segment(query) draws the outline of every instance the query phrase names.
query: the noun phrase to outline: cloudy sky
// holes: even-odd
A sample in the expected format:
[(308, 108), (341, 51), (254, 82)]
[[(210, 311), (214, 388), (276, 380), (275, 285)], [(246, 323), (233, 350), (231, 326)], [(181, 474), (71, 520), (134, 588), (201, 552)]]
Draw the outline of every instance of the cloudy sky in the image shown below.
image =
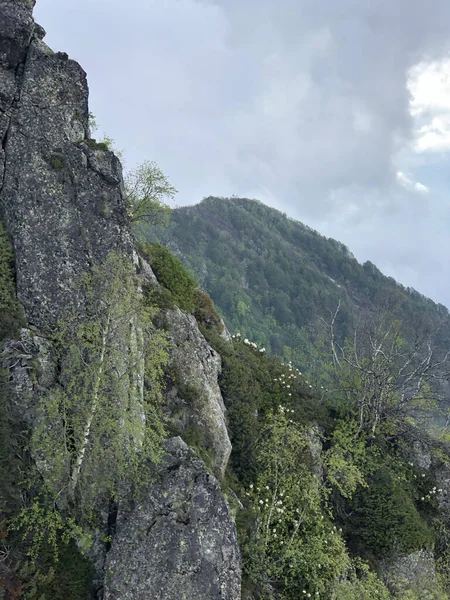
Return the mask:
[(209, 195), (236, 195), (257, 198), (347, 244), (360, 261), (371, 260), (385, 273), (450, 307), (450, 2), (446, 0), (126, 0), (37, 0), (35, 18), (47, 31), (47, 44), (79, 61), (88, 74), (92, 107), (101, 131), (114, 139), (116, 147), (123, 151), (128, 169), (147, 159), (156, 160), (179, 191), (176, 204), (192, 204)]

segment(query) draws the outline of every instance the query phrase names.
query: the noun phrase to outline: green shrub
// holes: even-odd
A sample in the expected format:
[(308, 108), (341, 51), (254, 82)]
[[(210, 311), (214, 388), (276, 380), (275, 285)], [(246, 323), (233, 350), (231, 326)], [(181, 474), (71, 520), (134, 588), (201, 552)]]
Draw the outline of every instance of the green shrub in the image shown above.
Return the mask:
[(166, 247), (158, 243), (143, 243), (139, 245), (139, 249), (144, 257), (150, 264), (159, 283), (170, 292), (170, 299), (183, 310), (192, 311), (196, 308), (196, 298), (197, 282), (186, 270), (180, 260), (173, 256)]
[(382, 466), (367, 479), (368, 487), (358, 489), (350, 502), (351, 514), (347, 530), (350, 545), (355, 552), (370, 559), (387, 559), (394, 554), (402, 553), (406, 554), (424, 548), (428, 548), (432, 546), (434, 539), (434, 532), (421, 515), (414, 504), (412, 492), (406, 482), (398, 481), (392, 472), (386, 466)]
[(14, 273), (14, 257), (12, 247), (8, 237), (8, 234), (3, 224), (0, 221), (0, 341), (8, 337), (13, 338), (17, 337), (19, 328), (23, 323), (23, 318), (19, 303), (16, 297)]
[(378, 579), (374, 572), (370, 571), (368, 565), (356, 558), (351, 569), (346, 578), (338, 582), (334, 590), (333, 598), (341, 600), (389, 600), (391, 595), (382, 581)]
[[(24, 600), (83, 600), (92, 596), (91, 584), (94, 571), (92, 564), (88, 559), (82, 556), (74, 543), (66, 544), (60, 541), (58, 553), (60, 559), (54, 563), (51, 550), (44, 548), (40, 554), (39, 559), (35, 561), (23, 559), (18, 563), (10, 567), (5, 578), (7, 598), (20, 598)], [(2, 583), (2, 577), (0, 577), (0, 587)]]
[(65, 161), (64, 157), (58, 154), (53, 154), (49, 156), (48, 161), (51, 167), (55, 170), (61, 170), (63, 169), (65, 165)]
[[(222, 371), (219, 382), (226, 406), (230, 434), (233, 448), (230, 460), (231, 467), (242, 484), (247, 485), (254, 481), (257, 474), (257, 468), (255, 464), (255, 444), (259, 437), (267, 415), (281, 404), (294, 410), (295, 418), (303, 424), (311, 424), (325, 421), (326, 408), (314, 394), (302, 376), (289, 365), (284, 365), (279, 357), (274, 357), (249, 346), (240, 337), (230, 342), (221, 337), (217, 331), (200, 324), (200, 329), (210, 344), (222, 357)], [(283, 379), (290, 382), (283, 385)]]
[(108, 142), (108, 141), (99, 142), (92, 138), (86, 140), (86, 144), (93, 150), (108, 151), (112, 148)]
[(225, 328), (219, 314), (216, 309), (212, 300), (208, 294), (201, 290), (196, 290), (196, 303), (194, 311), (194, 315), (199, 324), (205, 325), (208, 328), (217, 330), (221, 334)]

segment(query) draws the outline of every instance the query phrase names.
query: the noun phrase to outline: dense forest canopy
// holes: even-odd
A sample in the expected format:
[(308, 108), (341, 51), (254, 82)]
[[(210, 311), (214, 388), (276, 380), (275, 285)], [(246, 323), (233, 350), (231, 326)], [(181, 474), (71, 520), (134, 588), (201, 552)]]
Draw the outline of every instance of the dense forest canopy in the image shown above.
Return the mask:
[(343, 342), (369, 316), (387, 313), (402, 323), (402, 334), (411, 342), (418, 336), (432, 336), (434, 344), (443, 350), (450, 346), (450, 322), (448, 310), (411, 288), (406, 288), (390, 277), (384, 276), (372, 262), (360, 264), (344, 244), (321, 235), (305, 225), (258, 201), (241, 198), (221, 198), (209, 197), (197, 205), (178, 208), (172, 212), (168, 228), (150, 228), (146, 238), (164, 243), (180, 258), (212, 298), (230, 330), (249, 336), (273, 352), (300, 364), (305, 363), (305, 352), (330, 314), (341, 303), (335, 326), (337, 337)]

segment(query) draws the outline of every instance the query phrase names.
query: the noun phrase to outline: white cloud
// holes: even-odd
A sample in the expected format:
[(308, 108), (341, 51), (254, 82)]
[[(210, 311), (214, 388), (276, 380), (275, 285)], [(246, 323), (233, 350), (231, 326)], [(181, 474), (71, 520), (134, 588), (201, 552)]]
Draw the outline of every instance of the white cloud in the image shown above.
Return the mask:
[(408, 89), (411, 95), (410, 106), (410, 112), (415, 122), (415, 133), (414, 148), (418, 153), (429, 152), (445, 152), (450, 151), (450, 59), (446, 57), (442, 60), (429, 62), (421, 62), (410, 69), (408, 81)]
[(428, 193), (430, 191), (428, 187), (418, 182), (414, 181), (404, 173), (399, 170), (396, 175), (398, 183), (403, 187), (409, 191), (424, 194)]

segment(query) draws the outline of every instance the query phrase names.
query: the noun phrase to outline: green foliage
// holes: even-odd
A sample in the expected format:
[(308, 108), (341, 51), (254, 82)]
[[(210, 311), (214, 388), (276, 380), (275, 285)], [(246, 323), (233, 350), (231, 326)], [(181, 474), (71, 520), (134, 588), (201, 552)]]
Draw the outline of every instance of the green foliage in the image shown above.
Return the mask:
[(58, 171), (63, 169), (65, 165), (65, 161), (63, 156), (58, 154), (51, 154), (48, 159), (50, 166), (54, 169)]
[(139, 245), (139, 249), (143, 256), (150, 264), (159, 282), (171, 294), (162, 296), (163, 301), (177, 305), (183, 310), (192, 311), (196, 308), (198, 297), (196, 292), (197, 288), (197, 282), (186, 270), (180, 260), (173, 256), (167, 248), (157, 243), (146, 243)]
[(266, 574), (275, 587), (282, 589), (281, 598), (296, 599), (309, 592), (314, 597), (328, 598), (336, 580), (349, 569), (350, 563), (342, 537), (330, 521), (327, 506), (327, 489), (308, 465), (307, 457), (311, 446), (311, 432), (296, 423), (291, 417), (292, 411), (280, 405), (278, 412), (267, 417), (257, 449), (256, 459), (258, 471), (255, 485), (250, 485), (247, 492), (250, 508), (255, 516), (255, 530), (244, 546), (244, 572), (254, 582), (263, 584)]
[(14, 257), (12, 247), (8, 237), (8, 233), (0, 221), (0, 341), (8, 337), (13, 338), (18, 336), (18, 329), (23, 323), (23, 319), (20, 307), (16, 297), (14, 273)]
[(423, 326), (439, 331), (435, 339), (436, 348), (446, 351), (450, 344), (450, 320), (447, 310), (409, 288), (405, 288), (383, 274), (371, 263), (359, 264), (346, 247), (334, 240), (325, 238), (306, 226), (257, 201), (239, 198), (215, 198), (211, 197), (194, 206), (178, 208), (172, 211), (169, 227), (163, 229), (149, 228), (142, 230), (148, 240), (157, 240), (171, 247), (175, 245), (187, 266), (212, 298), (230, 331), (238, 331), (274, 353), (294, 362), (315, 383), (328, 387), (327, 374), (320, 364), (321, 355), (314, 352), (315, 339), (320, 333), (320, 318), (328, 314), (328, 309), (334, 310), (341, 298), (341, 308), (336, 325), (337, 340), (341, 342), (351, 334), (362, 310), (373, 314), (387, 309), (403, 322), (405, 340), (410, 346)]
[[(6, 527), (14, 559), (7, 567), (5, 578), (7, 589), (18, 590), (22, 599), (86, 599), (92, 574), (89, 561), (83, 557), (92, 542), (89, 531), (101, 522), (100, 509), (112, 499), (124, 498), (127, 494), (137, 499), (150, 479), (151, 467), (161, 456), (161, 441), (165, 435), (160, 412), (165, 367), (167, 360), (167, 343), (165, 335), (154, 329), (151, 320), (156, 311), (145, 302), (135, 279), (133, 264), (112, 253), (102, 265), (94, 265), (89, 272), (82, 275), (77, 282), (84, 301), (83, 310), (60, 322), (54, 334), (53, 345), (59, 364), (59, 383), (42, 396), (36, 407), (36, 424), (28, 444), (24, 435), (19, 449), (9, 418), (7, 388), (0, 387), (0, 473), (2, 480), (0, 499), (0, 521)], [(15, 468), (16, 452), (21, 463)]]
[(332, 522), (330, 495), (332, 484), (351, 493), (363, 480), (365, 442), (353, 425), (337, 427), (326, 455), (328, 478), (323, 482), (318, 475), (317, 450), (322, 442), (314, 424), (318, 421), (328, 428), (327, 408), (307, 380), (290, 364), (285, 365), (279, 358), (268, 356), (239, 335), (229, 343), (215, 332), (204, 327), (203, 331), (212, 345), (221, 355), (223, 363), (220, 384), (226, 404), (233, 447), (227, 479), (245, 502), (246, 511), (239, 511), (236, 518), (244, 565), (244, 592), (261, 599), (268, 597), (267, 584), (276, 589), (276, 597), (291, 600), (310, 594), (316, 598), (329, 598), (340, 577), (346, 574), (351, 565), (342, 536)]
[[(72, 542), (65, 543), (60, 540), (58, 544), (58, 562), (54, 561), (53, 550), (43, 541), (38, 560), (32, 560), (22, 556), (19, 561), (0, 572), (0, 591), (6, 590), (8, 600), (19, 598), (26, 600), (83, 600), (91, 596), (91, 584), (94, 571), (90, 561), (81, 555), (76, 545)], [(15, 551), (15, 558), (19, 558), (19, 553)]]
[(281, 403), (293, 410), (296, 418), (304, 424), (326, 421), (327, 411), (325, 406), (315, 394), (309, 384), (292, 365), (284, 365), (279, 358), (266, 355), (260, 348), (254, 348), (238, 336), (232, 343), (225, 341), (216, 331), (201, 326), (202, 331), (215, 350), (222, 356), (222, 374), (219, 382), (226, 405), (232, 444), (231, 465), (236, 474), (244, 485), (253, 482), (257, 472), (257, 466), (255, 462), (255, 446), (259, 437), (267, 415), (277, 409)]
[(340, 494), (345, 498), (351, 498), (359, 486), (366, 487), (365, 475), (367, 467), (367, 450), (364, 435), (355, 422), (344, 420), (338, 422), (338, 424), (331, 437), (331, 447), (324, 455), (323, 464), (327, 477), (328, 484), (337, 489)]
[(358, 559), (354, 559), (352, 567), (345, 579), (339, 582), (334, 589), (333, 599), (340, 600), (390, 600), (392, 596), (389, 591), (381, 581), (376, 577), (375, 573), (371, 572), (367, 564)]
[(2, 558), (0, 565), (0, 591), (6, 591), (6, 597), (10, 600), (21, 597), (25, 600), (79, 600), (89, 597), (93, 573), (93, 569), (89, 560), (79, 550), (84, 540), (88, 546), (90, 542), (71, 518), (64, 517), (53, 507), (45, 506), (36, 497), (28, 506), (17, 512), (15, 517), (10, 519), (8, 529), (0, 530), (0, 551)]
[(367, 479), (367, 487), (358, 489), (349, 504), (352, 514), (347, 523), (347, 533), (351, 541), (352, 549), (357, 553), (372, 559), (387, 559), (397, 554), (406, 554), (424, 548), (432, 547), (434, 540), (434, 531), (426, 522), (417, 509), (414, 502), (414, 494), (408, 482), (402, 481), (385, 465), (381, 465)]
[(126, 201), (128, 208), (131, 223), (134, 224), (138, 233), (141, 231), (141, 224), (162, 226), (167, 225), (170, 208), (166, 200), (173, 199), (177, 191), (170, 183), (168, 179), (155, 162), (147, 161), (128, 173), (125, 178)]
[[(163, 335), (152, 330), (151, 310), (145, 307), (134, 280), (132, 265), (112, 254), (103, 265), (94, 267), (78, 281), (84, 298), (87, 317), (80, 320), (76, 314), (59, 324), (55, 339), (61, 362), (60, 387), (44, 396), (37, 410), (37, 425), (33, 433), (32, 446), (35, 457), (42, 470), (46, 471), (46, 481), (55, 496), (72, 502), (76, 499), (78, 508), (82, 510), (82, 519), (89, 519), (99, 505), (110, 497), (114, 497), (122, 487), (143, 478), (143, 465), (148, 460), (155, 460), (164, 431), (159, 418), (157, 406), (161, 398), (163, 368), (167, 360), (166, 343)], [(140, 389), (143, 381), (149, 382), (145, 387), (145, 405), (141, 405)]]
[(88, 123), (91, 133), (95, 133), (98, 129), (98, 125), (97, 122), (96, 117), (93, 112), (89, 112), (88, 119)]
[[(244, 564), (244, 592), (262, 600), (270, 596), (267, 585), (275, 590), (276, 598), (291, 599), (307, 596), (325, 598), (391, 598), (383, 584), (365, 564), (351, 559), (349, 553), (363, 556), (374, 565), (380, 559), (432, 546), (434, 538), (431, 522), (435, 517), (435, 503), (432, 479), (408, 464), (409, 448), (418, 435), (412, 426), (398, 438), (398, 430), (392, 422), (384, 422), (375, 439), (352, 418), (345, 406), (326, 404), (326, 390), (317, 385), (313, 385), (291, 364), (283, 364), (279, 358), (268, 356), (239, 335), (229, 343), (212, 330), (202, 326), (202, 331), (222, 358), (221, 390), (226, 404), (233, 447), (227, 479), (245, 502), (246, 510), (237, 514), (237, 523)], [(318, 421), (323, 432), (323, 439), (313, 428)], [(301, 516), (301, 527), (296, 528), (298, 511)]]
[(38, 500), (34, 500), (30, 505), (24, 508), (10, 521), (9, 530), (21, 532), (27, 548), (27, 554), (31, 561), (36, 561), (41, 554), (44, 545), (51, 550), (55, 563), (59, 558), (59, 544), (61, 540), (66, 545), (73, 539), (80, 540), (82, 537), (82, 529), (70, 518), (64, 519), (59, 512), (55, 508), (49, 509), (40, 504)]
[(25, 600), (83, 600), (90, 597), (92, 592), (91, 587), (94, 570), (89, 560), (82, 555), (73, 541), (65, 543), (60, 540), (58, 550), (58, 560), (55, 564), (47, 548), (43, 548), (40, 554), (39, 561), (28, 561), (23, 564), (19, 573), (22, 582), (21, 597)]
[(218, 313), (210, 296), (203, 291), (197, 289), (195, 292), (195, 302), (194, 315), (198, 323), (207, 327), (207, 328), (216, 330), (218, 333), (222, 333), (224, 329), (224, 326), (220, 317), (219, 313)]
[(436, 532), (436, 544), (435, 548), (436, 566), (438, 577), (442, 586), (447, 593), (450, 593), (450, 529), (448, 523), (442, 520), (437, 523)]
[(112, 141), (109, 137), (104, 140), (100, 142), (92, 138), (85, 140), (85, 142), (91, 150), (97, 150), (105, 152), (107, 151), (111, 151), (112, 147)]
[(20, 468), (23, 467), (19, 458), (20, 454), (19, 446), (15, 435), (10, 412), (8, 378), (8, 373), (0, 371), (0, 480), (2, 483), (0, 487), (0, 524), (4, 519), (8, 518), (18, 510), (20, 506), (19, 482), (21, 481)]

